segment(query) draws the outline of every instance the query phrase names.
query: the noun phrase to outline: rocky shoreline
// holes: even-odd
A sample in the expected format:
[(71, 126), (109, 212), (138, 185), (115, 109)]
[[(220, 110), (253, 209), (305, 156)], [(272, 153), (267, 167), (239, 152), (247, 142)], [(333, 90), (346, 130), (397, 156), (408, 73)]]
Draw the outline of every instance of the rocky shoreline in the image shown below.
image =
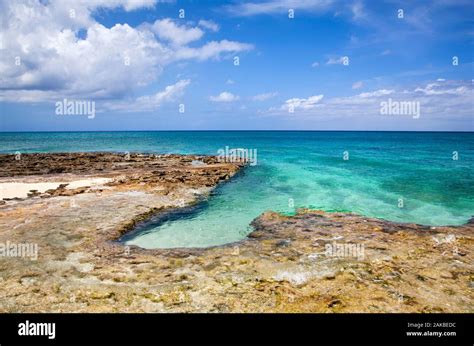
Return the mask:
[[(400, 224), (351, 214), (304, 210), (290, 217), (268, 211), (253, 221), (254, 231), (245, 239), (236, 243), (204, 249), (165, 249), (147, 250), (135, 246), (125, 247), (116, 240), (142, 221), (158, 213), (193, 204), (206, 197), (216, 185), (233, 177), (244, 165), (236, 163), (220, 163), (216, 157), (189, 155), (158, 155), (98, 153), (63, 153), (59, 154), (23, 154), (19, 159), (13, 155), (0, 155), (0, 186), (11, 184), (57, 183), (57, 188), (31, 191), (26, 198), (7, 198), (0, 206), (0, 244), (38, 244), (38, 256), (36, 260), (26, 257), (0, 257), (0, 312), (376, 312), (474, 312), (473, 222), (457, 227), (429, 227), (411, 224)], [(86, 180), (100, 183), (70, 188), (74, 182)]]

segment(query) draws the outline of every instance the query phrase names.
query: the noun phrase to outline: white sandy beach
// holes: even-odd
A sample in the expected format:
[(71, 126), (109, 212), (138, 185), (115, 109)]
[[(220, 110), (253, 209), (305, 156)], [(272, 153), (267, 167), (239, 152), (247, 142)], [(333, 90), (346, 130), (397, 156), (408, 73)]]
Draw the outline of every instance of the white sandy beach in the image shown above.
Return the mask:
[(102, 185), (112, 180), (111, 178), (92, 178), (88, 179), (77, 180), (68, 182), (61, 181), (59, 182), (46, 182), (24, 183), (12, 182), (0, 183), (0, 199), (7, 198), (26, 198), (28, 193), (32, 190), (36, 190), (42, 193), (50, 189), (54, 189), (58, 188), (62, 184), (68, 184), (65, 189), (74, 189), (76, 188), (90, 186), (90, 187)]

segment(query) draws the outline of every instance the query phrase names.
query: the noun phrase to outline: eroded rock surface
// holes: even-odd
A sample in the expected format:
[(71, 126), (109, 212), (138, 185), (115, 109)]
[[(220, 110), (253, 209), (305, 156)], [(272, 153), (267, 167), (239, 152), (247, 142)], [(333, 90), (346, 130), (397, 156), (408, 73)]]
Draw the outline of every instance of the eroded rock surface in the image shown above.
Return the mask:
[(158, 156), (131, 154), (129, 158), (118, 154), (89, 153), (85, 154), (24, 154), (18, 162), (12, 155), (0, 155), (1, 173), (0, 182), (76, 181), (86, 178), (111, 178), (105, 185), (69, 189), (65, 186), (17, 200), (7, 200), (0, 207), (0, 243), (38, 243), (38, 259), (11, 257), (0, 257), (0, 312), (473, 312), (473, 223), (458, 227), (430, 227), (393, 223), (350, 214), (302, 210), (290, 218), (269, 211), (253, 221), (254, 230), (247, 239), (225, 246), (202, 249), (147, 250), (136, 247), (125, 247), (115, 241), (142, 219), (169, 209), (195, 203), (206, 196), (216, 184), (231, 177), (239, 171), (241, 164), (219, 163), (215, 157), (166, 155)]

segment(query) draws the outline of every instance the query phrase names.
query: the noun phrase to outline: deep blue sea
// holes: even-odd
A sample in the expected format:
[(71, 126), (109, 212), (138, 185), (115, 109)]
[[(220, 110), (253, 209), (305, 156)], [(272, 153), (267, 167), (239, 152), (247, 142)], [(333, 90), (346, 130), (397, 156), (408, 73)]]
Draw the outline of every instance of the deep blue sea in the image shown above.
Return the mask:
[(148, 248), (191, 246), (201, 247), (226, 243), (244, 238), (250, 230), (249, 223), (263, 211), (272, 210), (292, 214), (298, 206), (333, 211), (346, 211), (393, 221), (418, 223), (428, 225), (459, 225), (468, 221), (474, 214), (474, 133), (380, 132), (350, 132), (216, 131), (203, 132), (102, 132), (0, 133), (0, 153), (105, 151), (128, 152), (216, 154), (218, 150), (227, 147), (257, 150), (257, 165), (248, 167), (230, 181), (219, 186), (208, 200), (191, 209), (170, 216), (127, 238), (125, 242)]

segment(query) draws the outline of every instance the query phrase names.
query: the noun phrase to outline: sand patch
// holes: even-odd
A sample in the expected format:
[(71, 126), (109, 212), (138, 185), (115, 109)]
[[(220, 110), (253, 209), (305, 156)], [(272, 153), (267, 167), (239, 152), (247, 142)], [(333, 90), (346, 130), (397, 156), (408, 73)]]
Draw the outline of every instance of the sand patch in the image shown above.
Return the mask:
[(109, 182), (114, 179), (108, 178), (91, 178), (89, 179), (85, 179), (68, 182), (48, 182), (26, 183), (12, 182), (4, 183), (0, 183), (0, 199), (7, 198), (26, 198), (28, 194), (31, 190), (36, 190), (42, 193), (50, 189), (54, 189), (58, 188), (62, 184), (68, 184), (65, 189), (74, 189), (76, 188), (90, 186), (90, 187), (102, 185)]

